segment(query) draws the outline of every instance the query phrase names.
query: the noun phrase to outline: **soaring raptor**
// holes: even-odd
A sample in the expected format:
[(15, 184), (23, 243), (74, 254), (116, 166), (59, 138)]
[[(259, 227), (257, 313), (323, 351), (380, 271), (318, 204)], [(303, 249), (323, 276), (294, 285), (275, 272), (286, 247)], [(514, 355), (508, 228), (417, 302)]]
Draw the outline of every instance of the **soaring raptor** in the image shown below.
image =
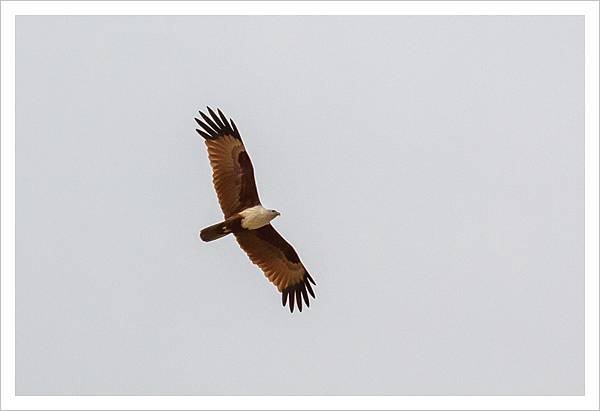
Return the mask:
[(289, 308), (292, 313), (296, 304), (302, 312), (302, 301), (309, 307), (309, 295), (315, 297), (311, 284), (317, 285), (302, 263), (293, 247), (275, 230), (270, 221), (281, 214), (277, 211), (264, 208), (260, 202), (255, 182), (253, 167), (235, 123), (231, 119), (227, 119), (218, 108), (218, 116), (212, 109), (207, 107), (210, 116), (200, 111), (202, 119), (194, 118), (201, 129), (195, 129), (205, 140), (213, 173), (213, 183), (225, 220), (201, 230), (200, 237), (204, 242), (212, 241), (232, 233), (241, 247), (247, 254), (252, 262), (258, 266), (282, 294), (283, 307), (289, 302)]

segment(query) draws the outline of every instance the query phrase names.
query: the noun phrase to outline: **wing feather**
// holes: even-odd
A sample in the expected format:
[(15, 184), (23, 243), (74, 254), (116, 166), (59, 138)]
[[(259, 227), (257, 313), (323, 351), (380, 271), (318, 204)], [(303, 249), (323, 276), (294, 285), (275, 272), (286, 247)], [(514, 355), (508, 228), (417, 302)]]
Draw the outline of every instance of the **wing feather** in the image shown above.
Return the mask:
[(205, 138), (209, 159), (213, 173), (213, 184), (222, 210), (226, 219), (246, 208), (260, 204), (254, 176), (253, 165), (248, 155), (236, 126), (228, 121), (222, 112), (218, 110), (219, 115), (215, 114), (213, 110), (208, 108), (211, 117), (200, 111), (202, 119), (194, 118), (201, 128), (195, 130)]
[(260, 267), (266, 276), (282, 293), (282, 303), (285, 307), (288, 300), (291, 313), (296, 303), (300, 311), (302, 311), (302, 299), (307, 307), (309, 306), (308, 293), (315, 299), (315, 294), (310, 285), (311, 281), (316, 284), (302, 263), (293, 247), (269, 224), (258, 229), (239, 232), (234, 234), (241, 247), (247, 254), (252, 262)]

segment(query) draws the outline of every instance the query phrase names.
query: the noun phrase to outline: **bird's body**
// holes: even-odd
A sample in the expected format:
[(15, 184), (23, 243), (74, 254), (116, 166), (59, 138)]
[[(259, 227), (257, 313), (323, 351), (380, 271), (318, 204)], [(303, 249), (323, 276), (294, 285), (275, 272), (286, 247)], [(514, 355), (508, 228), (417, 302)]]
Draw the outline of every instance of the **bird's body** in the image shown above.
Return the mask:
[(274, 210), (269, 210), (260, 205), (247, 208), (229, 217), (222, 222), (204, 229), (200, 233), (200, 238), (206, 242), (215, 240), (231, 233), (237, 233), (246, 230), (254, 230), (267, 225), (272, 220), (280, 214)]
[(213, 182), (225, 220), (201, 230), (200, 237), (203, 241), (212, 241), (230, 234), (234, 235), (241, 248), (247, 253), (251, 261), (260, 267), (269, 280), (282, 292), (282, 300), (284, 307), (289, 300), (290, 311), (293, 312), (295, 300), (300, 311), (302, 311), (302, 301), (309, 307), (309, 294), (314, 298), (314, 292), (310, 283), (316, 284), (307, 271), (293, 248), (273, 227), (270, 222), (281, 213), (265, 208), (260, 203), (254, 179), (254, 170), (235, 124), (232, 120), (228, 121), (219, 109), (218, 116), (209, 108), (210, 117), (200, 111), (203, 121), (195, 119), (202, 129), (195, 130), (204, 137), (213, 171)]

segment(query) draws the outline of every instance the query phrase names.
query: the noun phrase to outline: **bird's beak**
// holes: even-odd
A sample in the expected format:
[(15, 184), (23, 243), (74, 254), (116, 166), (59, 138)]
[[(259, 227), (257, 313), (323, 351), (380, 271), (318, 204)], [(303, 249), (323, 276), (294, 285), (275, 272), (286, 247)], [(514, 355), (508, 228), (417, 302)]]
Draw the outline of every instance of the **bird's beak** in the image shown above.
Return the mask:
[(280, 216), (281, 214), (278, 212), (276, 212), (276, 216)]

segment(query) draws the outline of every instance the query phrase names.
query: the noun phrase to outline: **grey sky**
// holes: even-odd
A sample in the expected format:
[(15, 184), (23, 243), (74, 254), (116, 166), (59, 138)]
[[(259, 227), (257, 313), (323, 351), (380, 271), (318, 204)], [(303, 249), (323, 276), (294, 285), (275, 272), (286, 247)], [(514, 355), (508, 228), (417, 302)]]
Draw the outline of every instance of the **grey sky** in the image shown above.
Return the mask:
[[(582, 395), (584, 387), (584, 144), (584, 17), (28, 17), (16, 18), (17, 121), (16, 394), (199, 395)], [(283, 213), (273, 224), (295, 247), (318, 284), (311, 308), (293, 316), (281, 306), (280, 296), (230, 237), (206, 245), (197, 239), (198, 230), (221, 219), (202, 139), (194, 132), (196, 111), (208, 105), (220, 108), (237, 123), (254, 164), (262, 204)]]

